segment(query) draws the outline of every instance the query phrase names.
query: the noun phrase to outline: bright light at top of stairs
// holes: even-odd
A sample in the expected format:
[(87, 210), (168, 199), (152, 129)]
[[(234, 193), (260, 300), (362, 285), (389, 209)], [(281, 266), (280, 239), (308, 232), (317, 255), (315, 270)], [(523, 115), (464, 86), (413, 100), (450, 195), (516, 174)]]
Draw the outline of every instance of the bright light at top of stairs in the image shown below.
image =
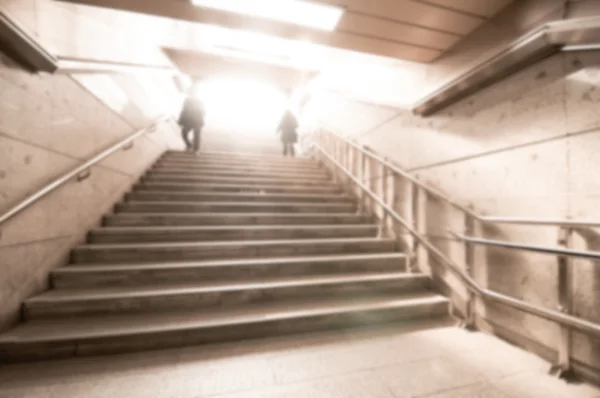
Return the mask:
[(333, 31), (337, 25), (344, 11), (343, 8), (331, 5), (299, 0), (191, 0), (195, 6), (203, 7), (275, 20), (328, 31)]
[(195, 94), (201, 99), (205, 106), (207, 119), (214, 125), (218, 125), (222, 128), (238, 132), (243, 132), (247, 135), (265, 135), (274, 136), (274, 131), (285, 109), (288, 102), (284, 93), (278, 88), (263, 81), (240, 77), (220, 77), (216, 76), (202, 81), (195, 87)]

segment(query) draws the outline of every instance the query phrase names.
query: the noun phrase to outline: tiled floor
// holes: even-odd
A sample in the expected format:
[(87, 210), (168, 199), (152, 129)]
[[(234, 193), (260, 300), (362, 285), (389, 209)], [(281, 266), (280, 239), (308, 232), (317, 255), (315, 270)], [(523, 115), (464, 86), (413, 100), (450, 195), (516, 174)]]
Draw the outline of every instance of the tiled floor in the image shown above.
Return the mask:
[(600, 390), (584, 385), (570, 385), (546, 375), (549, 365), (536, 357), (482, 333), (469, 333), (445, 324), (420, 323), (415, 325), (397, 326), (366, 330), (333, 332), (246, 342), (99, 358), (89, 358), (3, 367), (0, 371), (0, 398), (65, 398), (76, 397), (179, 398), (204, 397), (227, 398), (396, 398), (418, 397), (441, 398), (600, 398)]

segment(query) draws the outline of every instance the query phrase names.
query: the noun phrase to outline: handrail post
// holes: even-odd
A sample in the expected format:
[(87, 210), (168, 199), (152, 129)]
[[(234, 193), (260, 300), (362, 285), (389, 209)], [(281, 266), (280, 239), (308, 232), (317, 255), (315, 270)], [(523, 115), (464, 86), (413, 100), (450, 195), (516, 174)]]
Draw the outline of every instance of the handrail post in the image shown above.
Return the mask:
[[(344, 142), (344, 148), (343, 152), (344, 160), (344, 167), (348, 170), (352, 171), (352, 161), (351, 157), (352, 153), (352, 146), (350, 145), (346, 142)], [(345, 182), (349, 185), (352, 183), (351, 179), (348, 177)]]
[[(378, 186), (377, 177), (377, 164), (376, 160), (372, 158), (367, 158), (367, 166), (366, 185), (368, 189), (377, 194), (377, 184)], [(375, 201), (369, 196), (367, 196), (366, 201), (366, 208), (369, 213), (376, 218), (379, 218), (378, 206), (377, 206)]]
[[(410, 206), (411, 210), (411, 215), (412, 227), (417, 233), (421, 233), (421, 189), (417, 183), (411, 183), (411, 202)], [(420, 250), (420, 241), (414, 237), (412, 239), (409, 257), (409, 266), (408, 268), (409, 272), (417, 272), (419, 269), (419, 262), (420, 258), (419, 254)]]
[[(351, 145), (346, 145), (345, 151), (346, 153), (346, 166), (345, 166), (353, 175), (354, 171), (353, 149)], [(352, 181), (349, 176), (347, 179), (347, 183), (350, 191), (354, 192), (354, 188), (349, 188), (352, 187), (353, 186)]]
[[(475, 300), (476, 298), (474, 294), (471, 290), (467, 289), (468, 294), (466, 306), (466, 311), (465, 318), (460, 326), (467, 330), (473, 331), (476, 330), (475, 309)], [(464, 241), (465, 271), (472, 279), (474, 276), (474, 271), (473, 271), (475, 259), (475, 245), (468, 241)], [(470, 213), (464, 213), (464, 225), (465, 235), (470, 236), (474, 236), (475, 232), (475, 219)]]
[[(399, 187), (398, 186), (397, 176), (391, 168), (387, 168), (387, 173), (390, 173), (387, 177), (388, 181), (387, 183), (388, 195), (388, 205), (392, 208), (396, 208), (397, 204), (398, 191)], [(396, 232), (394, 218), (388, 215), (388, 221), (386, 227), (388, 232), (392, 237), (401, 242), (401, 239)], [(402, 243), (402, 248), (404, 249), (403, 241)]]
[[(358, 171), (356, 177), (363, 182), (366, 174), (366, 155), (361, 151), (359, 151), (358, 162)], [(365, 193), (363, 190), (359, 190), (359, 199), (357, 212), (362, 213), (365, 207)]]
[[(345, 141), (341, 140), (340, 140), (338, 144), (338, 161), (342, 164), (344, 168), (347, 168), (346, 157), (346, 151), (347, 145)], [(345, 178), (342, 180), (346, 181), (349, 179)]]
[[(314, 130), (314, 131), (312, 135), (312, 141), (319, 146), (323, 147), (324, 140), (323, 138), (325, 134), (324, 131), (323, 127), (319, 127)], [(315, 158), (317, 162), (320, 162), (320, 158), (317, 156), (313, 154), (314, 160)], [(308, 140), (309, 144), (310, 146), (310, 140), (309, 142)]]
[[(341, 146), (342, 140), (335, 136), (330, 134), (330, 153), (335, 161), (341, 162), (340, 156), (341, 150)], [(345, 177), (338, 173), (334, 173), (334, 180), (338, 183), (344, 183)]]
[[(342, 140), (336, 139), (335, 142), (335, 159), (343, 165), (344, 165), (343, 154), (344, 141)], [(345, 184), (347, 179), (343, 174), (340, 174), (339, 179), (341, 183)]]
[[(383, 201), (386, 205), (390, 205), (388, 198), (388, 167), (383, 163), (381, 163), (381, 172), (380, 183), (381, 197)], [(378, 236), (383, 237), (387, 230), (388, 218), (388, 214), (382, 206), (381, 209), (381, 218), (379, 226)]]
[[(321, 141), (319, 144), (323, 149), (329, 153), (331, 153), (330, 146), (330, 144), (332, 139), (332, 135), (333, 134), (324, 132), (321, 136)], [(327, 163), (324, 158), (319, 157), (320, 161), (323, 165), (327, 165)], [(336, 173), (332, 173), (333, 176)]]
[[(558, 292), (558, 310), (566, 314), (571, 314), (572, 310), (571, 273), (571, 262), (569, 257), (564, 255), (558, 255), (557, 260), (558, 264), (557, 273), (558, 282), (557, 286)], [(560, 378), (569, 380), (574, 378), (571, 362), (572, 332), (570, 328), (562, 325), (560, 327), (560, 335), (558, 345), (558, 354), (557, 363), (551, 367), (550, 373)], [(572, 247), (573, 228), (569, 227), (559, 227), (558, 234), (558, 246), (568, 248)]]
[(335, 160), (339, 162), (340, 160), (340, 150), (341, 140), (333, 138), (332, 143), (333, 148), (332, 153), (333, 155)]

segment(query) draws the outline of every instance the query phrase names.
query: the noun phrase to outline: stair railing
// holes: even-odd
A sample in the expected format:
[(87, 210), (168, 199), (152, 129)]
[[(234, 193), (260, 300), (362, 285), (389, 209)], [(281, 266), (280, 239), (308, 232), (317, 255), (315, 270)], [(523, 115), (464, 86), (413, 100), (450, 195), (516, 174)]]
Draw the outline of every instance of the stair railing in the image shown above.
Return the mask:
[[(581, 220), (558, 220), (505, 217), (486, 217), (477, 215), (473, 210), (461, 205), (437, 190), (427, 186), (403, 170), (372, 151), (328, 129), (320, 128), (312, 136), (312, 143), (315, 154), (325, 165), (331, 168), (335, 176), (350, 185), (359, 198), (359, 211), (365, 210), (379, 218), (382, 233), (386, 231), (393, 234), (398, 227), (412, 238), (407, 247), (410, 271), (418, 271), (424, 253), (433, 257), (445, 268), (461, 280), (468, 292), (462, 324), (465, 328), (475, 329), (475, 298), (504, 305), (559, 324), (561, 328), (560, 340), (557, 344), (558, 360), (550, 371), (561, 377), (567, 377), (572, 373), (571, 352), (571, 332), (575, 330), (600, 339), (600, 324), (571, 315), (571, 296), (569, 279), (570, 257), (600, 259), (600, 252), (573, 250), (569, 249), (572, 233), (575, 227), (600, 227), (600, 222)], [(473, 277), (475, 245), (494, 246), (556, 255), (558, 259), (559, 295), (559, 308), (555, 310), (527, 302), (480, 286)], [(424, 204), (428, 195), (438, 198), (464, 213), (464, 234), (451, 233), (455, 238), (464, 243), (465, 263), (462, 268), (436, 247), (423, 233)], [(529, 245), (475, 238), (475, 222), (556, 226), (560, 227), (559, 248)], [(411, 221), (404, 219), (394, 208), (400, 199), (408, 202)], [(410, 198), (401, 197), (396, 185), (399, 180), (410, 183)]]
[(99, 153), (84, 163), (70, 171), (56, 178), (30, 195), (24, 198), (4, 212), (0, 214), (0, 225), (12, 218), (39, 200), (74, 178), (80, 181), (87, 179), (91, 174), (90, 168), (114, 153), (122, 149), (126, 150), (130, 148), (134, 140), (147, 133), (155, 131), (159, 123), (166, 121), (170, 118), (163, 116), (154, 121), (149, 127), (140, 130), (133, 133), (126, 138), (112, 145), (108, 148)]

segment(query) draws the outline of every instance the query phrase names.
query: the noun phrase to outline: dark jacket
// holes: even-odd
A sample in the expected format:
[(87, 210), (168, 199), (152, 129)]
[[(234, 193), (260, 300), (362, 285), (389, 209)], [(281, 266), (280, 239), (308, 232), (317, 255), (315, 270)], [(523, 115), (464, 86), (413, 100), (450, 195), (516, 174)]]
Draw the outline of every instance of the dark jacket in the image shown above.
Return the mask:
[(181, 112), (178, 121), (181, 126), (188, 127), (202, 127), (204, 124), (204, 116), (205, 112), (204, 107), (201, 101), (196, 97), (192, 96), (188, 96), (185, 101)]
[(286, 111), (282, 118), (277, 130), (281, 132), (281, 138), (282, 142), (287, 143), (293, 143), (297, 142), (297, 134), (298, 122), (295, 116), (290, 111)]

